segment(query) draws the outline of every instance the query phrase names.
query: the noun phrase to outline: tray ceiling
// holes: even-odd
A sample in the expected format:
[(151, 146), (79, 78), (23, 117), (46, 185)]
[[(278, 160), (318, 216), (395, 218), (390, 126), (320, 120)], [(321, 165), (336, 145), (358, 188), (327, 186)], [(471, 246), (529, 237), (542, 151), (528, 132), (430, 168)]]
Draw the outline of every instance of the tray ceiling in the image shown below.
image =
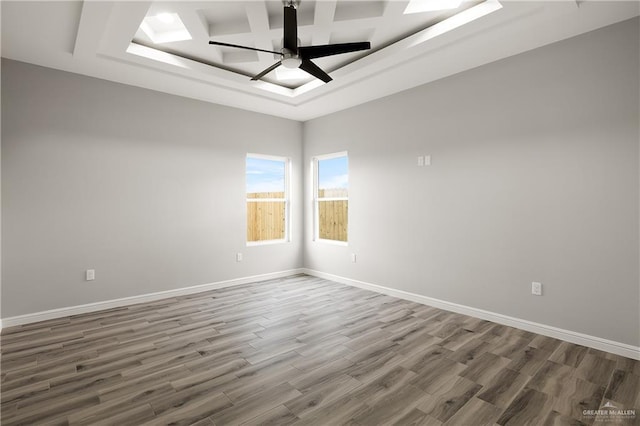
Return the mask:
[[(4, 0), (2, 4), (2, 56), (9, 58), (212, 102), (299, 120), (307, 120), (438, 79), (452, 74), (638, 15), (638, 2), (602, 2), (563, 0), (552, 2), (516, 2), (492, 0), (467, 0), (452, 9), (406, 14), (407, 0), (302, 0), (298, 8), (299, 40), (302, 45), (371, 41), (372, 50), (313, 60), (335, 79), (326, 85), (302, 72), (292, 78), (271, 72), (264, 81), (252, 82), (250, 77), (275, 63), (274, 54), (209, 45), (209, 40), (279, 51), (282, 37), (282, 1), (134, 2), (130, 1), (112, 2), (108, 1), (24, 2)], [(177, 34), (178, 41), (170, 41)]]
[[(145, 19), (157, 17), (168, 17), (172, 24), (181, 16), (186, 17), (184, 27), (188, 33), (193, 35), (191, 39), (172, 42), (156, 43), (141, 29), (136, 32), (132, 43), (249, 77), (257, 74), (280, 59), (272, 54), (226, 47), (208, 45), (208, 40), (247, 46), (265, 50), (280, 51), (282, 47), (283, 17), (283, 3), (278, 0), (263, 2), (216, 1), (207, 3), (195, 2), (154, 2), (148, 10)], [(302, 46), (365, 41), (371, 42), (372, 50), (345, 54), (313, 60), (323, 69), (331, 73), (374, 53), (387, 48), (397, 42), (446, 20), (481, 3), (480, 0), (463, 2), (460, 6), (452, 9), (419, 13), (405, 14), (406, 2), (354, 1), (329, 2), (305, 0), (298, 6), (298, 37)], [(293, 78), (280, 78), (279, 70), (267, 75), (265, 80), (272, 84), (294, 89), (312, 81), (313, 77), (303, 72), (295, 73)], [(485, 9), (486, 13), (500, 8), (499, 4), (493, 1), (493, 7)], [(168, 25), (160, 21), (159, 26)]]

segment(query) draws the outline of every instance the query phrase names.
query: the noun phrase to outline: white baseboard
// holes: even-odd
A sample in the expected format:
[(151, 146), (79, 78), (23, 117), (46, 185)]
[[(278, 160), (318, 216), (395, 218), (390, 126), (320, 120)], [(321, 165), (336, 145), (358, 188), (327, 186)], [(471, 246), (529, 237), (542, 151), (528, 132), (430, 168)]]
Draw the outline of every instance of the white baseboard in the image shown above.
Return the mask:
[(634, 359), (640, 360), (640, 347), (634, 346), (581, 333), (513, 317), (441, 300), (417, 294), (339, 276), (331, 274), (304, 268), (303, 272), (309, 275), (376, 292), (399, 298), (482, 319), (543, 335), (608, 352)]
[(252, 276), (187, 287), (129, 297), (110, 300), (69, 307), (62, 308), (22, 315), (0, 319), (0, 328), (9, 327), (86, 313), (158, 300), (168, 298), (196, 293), (233, 286), (289, 276), (304, 273), (304, 269), (289, 270)]
[(21, 325), (41, 321), (130, 305), (201, 292), (238, 285), (285, 277), (302, 273), (403, 299), (486, 320), (574, 343), (634, 359), (640, 360), (640, 347), (630, 345), (530, 321), (441, 300), (421, 295), (309, 269), (305, 268), (295, 269), (240, 278), (200, 285), (93, 303), (56, 309), (0, 319), (0, 328)]

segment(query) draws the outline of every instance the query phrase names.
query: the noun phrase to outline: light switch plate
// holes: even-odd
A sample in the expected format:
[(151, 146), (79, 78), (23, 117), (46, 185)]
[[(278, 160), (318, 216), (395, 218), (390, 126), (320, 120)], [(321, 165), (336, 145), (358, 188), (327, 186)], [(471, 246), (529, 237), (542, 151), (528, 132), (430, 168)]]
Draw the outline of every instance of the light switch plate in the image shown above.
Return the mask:
[(531, 291), (533, 295), (541, 296), (542, 294), (542, 284), (538, 282), (532, 282), (532, 284)]

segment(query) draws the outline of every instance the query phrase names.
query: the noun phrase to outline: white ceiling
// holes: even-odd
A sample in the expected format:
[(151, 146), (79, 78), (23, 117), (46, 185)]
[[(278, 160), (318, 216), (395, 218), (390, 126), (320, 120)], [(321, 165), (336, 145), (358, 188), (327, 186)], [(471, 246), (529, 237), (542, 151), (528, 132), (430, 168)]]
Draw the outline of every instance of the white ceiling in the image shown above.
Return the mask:
[[(282, 1), (174, 1), (170, 2), (106, 1), (2, 1), (2, 56), (8, 58), (201, 100), (303, 121), (337, 111), (560, 40), (637, 16), (640, 11), (639, 1), (585, 1), (565, 0), (534, 2), (499, 0), (467, 0), (456, 10), (403, 15), (408, 0), (303, 0), (298, 10), (299, 36), (302, 45), (370, 41), (372, 50), (313, 60), (335, 79), (326, 85), (310, 77), (283, 85), (271, 73), (267, 82), (251, 82), (249, 77), (275, 63), (274, 55), (207, 45), (209, 40), (252, 46), (268, 50), (277, 50), (282, 36)], [(161, 12), (177, 12), (193, 40), (155, 45), (139, 28), (143, 18)]]

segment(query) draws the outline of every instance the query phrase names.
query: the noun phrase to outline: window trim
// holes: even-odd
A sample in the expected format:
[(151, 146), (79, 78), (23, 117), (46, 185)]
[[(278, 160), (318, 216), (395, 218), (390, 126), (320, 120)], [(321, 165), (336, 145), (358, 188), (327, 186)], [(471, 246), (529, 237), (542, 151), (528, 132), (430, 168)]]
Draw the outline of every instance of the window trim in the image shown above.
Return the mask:
[[(323, 155), (313, 156), (311, 168), (313, 184), (313, 241), (333, 245), (344, 246), (348, 246), (349, 241), (342, 241), (319, 238), (319, 203), (322, 201), (349, 201), (349, 196), (345, 197), (336, 197), (320, 198), (318, 197), (319, 189), (319, 172), (318, 162), (324, 160), (329, 160), (334, 158), (345, 157), (349, 158), (347, 150)], [(348, 234), (349, 221), (347, 215), (347, 236)]]
[[(245, 157), (245, 227), (247, 222), (247, 202), (253, 202), (257, 203), (262, 202), (284, 202), (285, 207), (284, 218), (285, 216), (284, 234), (284, 238), (279, 239), (252, 241), (247, 241), (248, 235), (245, 234), (246, 247), (286, 243), (291, 242), (290, 197), (291, 174), (292, 170), (291, 161), (289, 157), (252, 153), (247, 153)], [(248, 158), (252, 158), (259, 159), (284, 162), (285, 167), (284, 186), (284, 198), (257, 198), (251, 199), (246, 197), (246, 171), (246, 162)]]

